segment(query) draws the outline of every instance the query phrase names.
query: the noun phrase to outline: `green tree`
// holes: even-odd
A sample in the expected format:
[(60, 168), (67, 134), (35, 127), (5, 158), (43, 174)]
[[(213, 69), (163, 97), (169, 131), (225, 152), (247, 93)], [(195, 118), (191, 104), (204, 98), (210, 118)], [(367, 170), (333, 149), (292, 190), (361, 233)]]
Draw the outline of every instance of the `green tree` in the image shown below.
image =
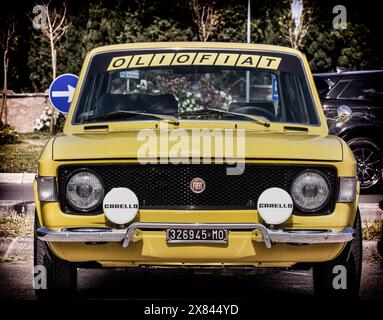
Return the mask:
[(50, 59), (50, 50), (41, 35), (36, 32), (34, 32), (32, 37), (33, 41), (31, 41), (29, 53), (28, 58), (28, 65), (30, 68), (30, 80), (31, 86), (34, 92), (39, 92), (44, 91), (48, 89), (51, 82), (52, 76), (52, 71)]
[(322, 24), (314, 23), (311, 28), (306, 40), (306, 44), (304, 48), (304, 52), (305, 52), (309, 61), (309, 65), (314, 72), (317, 72), (334, 69), (335, 62), (333, 57), (335, 48), (335, 40)]
[(191, 27), (184, 28), (180, 26), (179, 22), (172, 19), (157, 17), (153, 17), (153, 21), (151, 25), (146, 28), (140, 33), (144, 41), (187, 41), (196, 40), (196, 37)]
[(246, 13), (246, 9), (244, 5), (235, 1), (227, 5), (222, 5), (217, 8), (220, 16), (221, 22), (218, 26), (216, 32), (212, 36), (212, 40), (227, 42), (246, 42), (246, 21), (247, 17)]
[(371, 38), (371, 34), (367, 28), (364, 25), (348, 23), (348, 26), (346, 30), (333, 30), (332, 35), (337, 45), (337, 57), (336, 62), (338, 66), (344, 67), (350, 70), (360, 70), (378, 67), (380, 54), (376, 54), (379, 52), (377, 46), (370, 46), (373, 41)]

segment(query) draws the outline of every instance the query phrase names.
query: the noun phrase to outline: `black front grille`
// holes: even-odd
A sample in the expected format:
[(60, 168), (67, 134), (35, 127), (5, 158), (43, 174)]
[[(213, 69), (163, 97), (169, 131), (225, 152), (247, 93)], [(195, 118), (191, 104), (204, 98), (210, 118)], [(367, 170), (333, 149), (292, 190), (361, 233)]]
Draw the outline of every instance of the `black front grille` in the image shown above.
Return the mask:
[[(132, 190), (138, 197), (140, 204), (140, 208), (173, 209), (256, 209), (257, 198), (264, 190), (273, 187), (279, 187), (289, 192), (292, 181), (297, 174), (308, 169), (318, 170), (328, 178), (331, 188), (331, 198), (327, 205), (320, 210), (320, 214), (327, 214), (333, 211), (335, 205), (337, 190), (337, 173), (335, 167), (327, 166), (287, 165), (263, 165), (247, 164), (242, 175), (227, 175), (227, 165), (219, 164), (150, 164), (146, 165), (134, 164), (112, 164), (110, 165), (65, 165), (58, 168), (58, 179), (61, 208), (63, 212), (72, 213), (76, 212), (67, 202), (65, 196), (65, 187), (66, 181), (75, 170), (86, 169), (96, 172), (103, 181), (106, 193), (115, 187), (126, 187)], [(206, 188), (201, 194), (191, 192), (190, 185), (191, 180), (197, 177), (204, 179), (206, 183)], [(96, 214), (102, 212), (101, 206), (90, 213)], [(294, 213), (301, 213), (298, 208), (294, 208)]]

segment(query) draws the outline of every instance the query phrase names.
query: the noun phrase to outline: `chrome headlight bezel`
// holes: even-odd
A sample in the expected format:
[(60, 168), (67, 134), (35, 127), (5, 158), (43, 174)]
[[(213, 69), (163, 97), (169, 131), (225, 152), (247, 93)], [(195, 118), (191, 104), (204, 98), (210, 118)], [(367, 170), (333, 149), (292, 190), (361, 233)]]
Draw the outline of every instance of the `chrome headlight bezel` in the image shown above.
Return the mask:
[[(105, 187), (103, 181), (99, 175), (95, 172), (86, 168), (83, 168), (76, 170), (71, 173), (66, 180), (64, 185), (65, 187), (65, 198), (69, 206), (73, 209), (79, 212), (84, 212), (84, 213), (93, 211), (101, 205), (105, 195)], [(102, 191), (96, 203), (95, 203), (91, 206), (84, 208), (80, 207), (74, 203), (73, 202), (69, 197), (67, 188), (69, 183), (74, 176), (83, 173), (88, 173), (92, 175), (97, 178), (101, 186)]]
[[(331, 187), (331, 184), (328, 178), (321, 172), (317, 170), (311, 169), (307, 169), (300, 172), (296, 175), (292, 181), (290, 188), (290, 194), (293, 200), (294, 206), (295, 206), (301, 211), (304, 213), (315, 213), (321, 210), (326, 207), (329, 203), (331, 199), (331, 196), (333, 191)], [(327, 186), (328, 192), (326, 199), (323, 202), (320, 206), (313, 208), (306, 208), (297, 203), (296, 199), (293, 192), (293, 186), (297, 179), (303, 175), (307, 174), (308, 173), (312, 173), (316, 174), (322, 178), (323, 178)]]

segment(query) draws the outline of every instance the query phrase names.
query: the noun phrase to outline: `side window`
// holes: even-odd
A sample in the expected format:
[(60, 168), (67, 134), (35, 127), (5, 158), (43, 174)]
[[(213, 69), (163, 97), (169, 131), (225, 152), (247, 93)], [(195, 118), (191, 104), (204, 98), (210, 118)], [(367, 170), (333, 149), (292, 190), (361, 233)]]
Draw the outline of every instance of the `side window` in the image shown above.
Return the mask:
[(279, 99), (283, 101), (281, 113), (281, 119), (283, 122), (311, 124), (318, 124), (319, 122), (317, 116), (315, 107), (313, 106), (310, 94), (310, 89), (305, 78), (304, 77), (293, 74), (281, 72), (280, 81), (281, 87)]
[(383, 97), (383, 87), (382, 80), (377, 77), (372, 78), (356, 79), (350, 83), (350, 85), (338, 96), (343, 99), (364, 100), (379, 99), (380, 101)]

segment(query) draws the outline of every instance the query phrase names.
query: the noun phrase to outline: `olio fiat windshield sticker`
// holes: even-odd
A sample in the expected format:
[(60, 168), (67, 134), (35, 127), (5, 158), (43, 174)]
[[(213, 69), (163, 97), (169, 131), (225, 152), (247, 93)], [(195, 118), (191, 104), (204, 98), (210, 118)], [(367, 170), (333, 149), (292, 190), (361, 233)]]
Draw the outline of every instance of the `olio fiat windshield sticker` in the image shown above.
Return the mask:
[(223, 53), (205, 52), (176, 52), (174, 53), (151, 53), (113, 57), (110, 62), (107, 71), (111, 71), (123, 69), (132, 69), (146, 67), (181, 66), (224, 66), (248, 68), (256, 68), (277, 70), (282, 58), (264, 55), (254, 54)]
[(280, 52), (252, 51), (206, 50), (190, 50), (184, 49), (180, 50), (160, 49), (155, 51), (150, 50), (125, 50), (100, 53), (93, 56), (88, 71), (87, 76), (91, 76), (97, 74), (125, 70), (173, 68), (217, 68), (222, 69), (239, 68), (245, 70), (268, 70), (271, 72), (285, 72), (293, 74), (304, 75), (304, 70), (301, 61), (299, 57), (291, 54)]

